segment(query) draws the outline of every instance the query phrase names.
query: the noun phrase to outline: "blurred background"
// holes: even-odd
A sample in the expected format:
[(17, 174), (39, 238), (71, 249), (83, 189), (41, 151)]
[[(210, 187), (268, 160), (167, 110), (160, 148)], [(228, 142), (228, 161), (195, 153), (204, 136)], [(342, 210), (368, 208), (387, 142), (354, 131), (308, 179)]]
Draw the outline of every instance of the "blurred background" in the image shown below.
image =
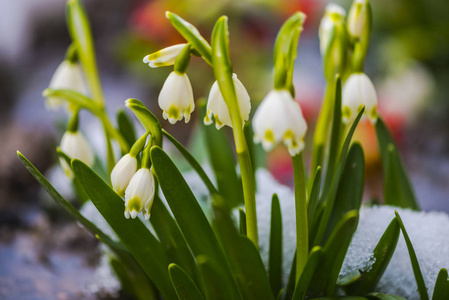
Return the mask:
[[(63, 59), (70, 42), (65, 23), (65, 2), (60, 0), (21, 1), (0, 0), (0, 284), (0, 299), (94, 299), (125, 298), (122, 294), (100, 293), (92, 288), (90, 294), (84, 292), (98, 262), (99, 252), (96, 240), (74, 224), (71, 219), (52, 203), (18, 160), (15, 151), (19, 150), (44, 173), (51, 177), (63, 176), (54, 165), (57, 160), (54, 150), (62, 135), (66, 120), (65, 112), (47, 112), (41, 92), (47, 87), (55, 69)], [(313, 133), (313, 125), (319, 112), (324, 85), (318, 39), (318, 26), (328, 0), (222, 0), (218, 1), (196, 0), (133, 0), (125, 1), (85, 0), (85, 5), (92, 27), (100, 74), (111, 117), (122, 107), (125, 99), (132, 97), (141, 100), (160, 118), (164, 128), (187, 145), (202, 117), (195, 111), (191, 123), (171, 125), (163, 120), (157, 104), (158, 93), (171, 67), (152, 69), (141, 61), (145, 55), (183, 40), (165, 18), (165, 10), (171, 10), (196, 25), (205, 38), (209, 39), (213, 25), (218, 17), (224, 14), (229, 16), (232, 56), (234, 71), (247, 89), (255, 108), (272, 86), (272, 49), (276, 34), (282, 23), (295, 11), (302, 10), (308, 17), (299, 43), (296, 72), (294, 78), (297, 98), (309, 123), (309, 133)], [(434, 0), (373, 0), (373, 30), (365, 71), (375, 84), (379, 98), (379, 112), (393, 131), (423, 210), (449, 211), (449, 60), (449, 2)], [(382, 195), (381, 173), (375, 133), (371, 125), (365, 122), (357, 130), (356, 137), (364, 146), (367, 168), (367, 199), (379, 199)], [(212, 70), (202, 61), (193, 57), (188, 73), (193, 86), (195, 98), (206, 97), (213, 82)], [(266, 166), (280, 182), (291, 186), (291, 160), (284, 148), (280, 147), (266, 156)], [(84, 131), (100, 153), (102, 140), (95, 133), (98, 124), (84, 112), (81, 116)], [(336, 1), (348, 11), (351, 0)], [(71, 193), (62, 182), (60, 188), (69, 198)]]

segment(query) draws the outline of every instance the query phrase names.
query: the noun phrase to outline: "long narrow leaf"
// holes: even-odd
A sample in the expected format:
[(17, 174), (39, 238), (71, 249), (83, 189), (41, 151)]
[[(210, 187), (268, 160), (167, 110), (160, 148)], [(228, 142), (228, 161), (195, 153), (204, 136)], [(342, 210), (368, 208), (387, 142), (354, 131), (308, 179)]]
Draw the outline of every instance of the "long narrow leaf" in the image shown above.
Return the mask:
[(165, 250), (170, 260), (178, 265), (197, 283), (198, 273), (197, 267), (194, 258), (180, 229), (159, 197), (156, 196), (153, 203), (150, 221), (160, 241), (165, 248)]
[(89, 231), (94, 235), (98, 235), (107, 245), (114, 249), (119, 249), (122, 251), (127, 251), (122, 245), (112, 239), (92, 223), (88, 220), (74, 207), (64, 198), (63, 198), (51, 184), (33, 164), (21, 153), (17, 150), (17, 155), (23, 164), (31, 174), (47, 192), (51, 196), (54, 201), (64, 208), (65, 212), (66, 211), (79, 222)]
[(362, 117), (364, 111), (363, 107), (359, 112), (350, 129), (347, 135), (344, 143), (341, 150), (340, 155), (331, 184), (329, 189), (324, 189), (320, 202), (320, 206), (325, 200), (325, 204), (323, 215), (320, 220), (318, 228), (314, 241), (313, 245), (319, 245), (323, 243), (323, 239), (327, 226), (329, 220), (332, 212), (337, 191), (341, 177), (346, 161), (347, 154), (351, 141), (354, 132), (361, 117)]
[(368, 270), (364, 271), (362, 270), (360, 274), (360, 278), (356, 281), (344, 287), (347, 294), (352, 295), (356, 295), (365, 294), (373, 291), (386, 269), (395, 250), (399, 238), (400, 230), (399, 224), (397, 219), (393, 218), (389, 225), (380, 239), (373, 252), (373, 256), (374, 262)]
[[(137, 139), (135, 130), (132, 122), (128, 115), (126, 114), (124, 110), (119, 110), (117, 113), (117, 120), (118, 128), (120, 132), (129, 145), (133, 145), (136, 140)], [(122, 153), (123, 155), (127, 153)]]
[(272, 291), (275, 296), (280, 292), (282, 285), (282, 263), (283, 259), (282, 255), (283, 251), (282, 218), (281, 209), (279, 201), (277, 194), (273, 194), (272, 200), (271, 213), (270, 241), (269, 250), (269, 255), (268, 274)]
[(172, 299), (176, 297), (175, 292), (170, 283), (168, 268), (169, 262), (163, 247), (139, 219), (134, 219), (128, 220), (123, 216), (124, 206), (123, 201), (99, 176), (80, 160), (74, 159), (72, 162), (72, 168), (76, 176), (94, 204), (105, 219), (129, 251), (137, 261), (165, 298)]
[(233, 279), (225, 257), (216, 237), (205, 215), (196, 199), (180, 172), (166, 153), (160, 148), (155, 146), (151, 150), (151, 160), (160, 185), (166, 199), (175, 218), (195, 257), (205, 255), (219, 267), (229, 282), (234, 282), (234, 285), (227, 288), (234, 289), (231, 293), (236, 293), (237, 287)]
[(245, 236), (239, 235), (227, 210), (214, 205), (214, 224), (220, 238), (221, 244), (229, 260), (235, 278), (242, 296), (246, 300), (274, 300), (269, 281), (262, 261), (259, 252), (251, 241)]
[(347, 213), (339, 222), (326, 243), (323, 249), (323, 256), (318, 265), (311, 280), (306, 293), (307, 298), (333, 295), (340, 270), (349, 245), (357, 226), (358, 218), (358, 212), (354, 210)]
[(213, 184), (199, 163), (193, 156), (184, 146), (165, 130), (162, 130), (162, 132), (167, 138), (178, 150), (181, 153), (191, 166), (197, 173), (204, 183), (208, 189), (210, 194), (212, 195), (218, 193), (218, 192)]
[(295, 300), (303, 300), (305, 295), (308, 288), (311, 283), (313, 276), (315, 273), (318, 265), (323, 255), (323, 250), (320, 246), (316, 246), (311, 250), (306, 264), (300, 278), (296, 284), (296, 285), (292, 299)]
[(439, 273), (436, 281), (434, 290), (432, 298), (432, 300), (444, 300), (449, 299), (449, 284), (448, 273), (447, 269), (443, 268), (442, 268)]
[(204, 300), (204, 296), (202, 294), (199, 289), (191, 278), (182, 268), (175, 264), (171, 264), (169, 267), (169, 274), (179, 300)]
[(206, 300), (230, 300), (228, 299), (236, 300), (243, 299), (236, 289), (233, 288), (234, 282), (230, 280), (229, 276), (226, 274), (227, 272), (217, 264), (214, 260), (209, 257), (205, 255), (201, 255), (196, 257), (205, 289)]
[(406, 243), (410, 258), (416, 282), (417, 282), (418, 289), (419, 295), (420, 293), (421, 300), (428, 300), (429, 298), (423, 276), (418, 262), (417, 257), (412, 244), (399, 213), (395, 210), (396, 217), (398, 221), (400, 227)]
[[(389, 203), (398, 201), (397, 205), (415, 210), (419, 210), (419, 205), (416, 196), (405, 169), (397, 150), (397, 147), (388, 129), (382, 119), (379, 117), (376, 123), (376, 131), (380, 153), (381, 153), (382, 163), (384, 174), (384, 180), (386, 185), (388, 185), (387, 178), (389, 172), (394, 172), (397, 177), (398, 183), (395, 187), (398, 191), (400, 197), (400, 201), (393, 198), (388, 198)], [(389, 170), (389, 168), (394, 168), (394, 170)]]
[(359, 210), (361, 205), (364, 187), (365, 167), (365, 160), (362, 148), (359, 143), (354, 143), (350, 148), (335, 198), (335, 201), (331, 216), (329, 220), (327, 229), (324, 240), (328, 240), (327, 239), (341, 218), (348, 212), (352, 210)]

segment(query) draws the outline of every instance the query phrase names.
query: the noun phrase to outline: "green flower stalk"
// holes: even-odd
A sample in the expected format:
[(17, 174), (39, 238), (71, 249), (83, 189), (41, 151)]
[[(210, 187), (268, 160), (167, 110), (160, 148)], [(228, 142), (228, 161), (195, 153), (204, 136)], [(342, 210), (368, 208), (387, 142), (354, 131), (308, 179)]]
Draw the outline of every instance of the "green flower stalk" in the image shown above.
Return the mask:
[(372, 13), (370, 4), (369, 0), (354, 0), (351, 6), (348, 17), (347, 22), (350, 39), (354, 46), (352, 57), (352, 65), (353, 71), (358, 72), (363, 72), (364, 66), (364, 62), (367, 52), (369, 44), (370, 35), (372, 24)]
[(258, 241), (257, 220), (255, 200), (255, 186), (250, 156), (243, 129), (244, 121), (241, 116), (240, 107), (232, 74), (232, 65), (230, 59), (227, 17), (223, 16), (217, 20), (214, 28), (211, 41), (212, 47), (212, 59), (214, 74), (218, 84), (221, 93), (229, 111), (234, 138), (241, 174), (246, 212), (247, 236), (254, 244), (258, 249)]
[(334, 105), (335, 78), (337, 74), (344, 74), (346, 70), (346, 61), (348, 45), (348, 34), (345, 22), (346, 13), (344, 9), (338, 5), (331, 3), (326, 7), (325, 12), (320, 24), (319, 33), (321, 54), (323, 58), (323, 70), (326, 81), (326, 85), (322, 107), (316, 125), (314, 136), (314, 143), (312, 159), (312, 165), (311, 170), (316, 170), (317, 166), (322, 166), (327, 143)]

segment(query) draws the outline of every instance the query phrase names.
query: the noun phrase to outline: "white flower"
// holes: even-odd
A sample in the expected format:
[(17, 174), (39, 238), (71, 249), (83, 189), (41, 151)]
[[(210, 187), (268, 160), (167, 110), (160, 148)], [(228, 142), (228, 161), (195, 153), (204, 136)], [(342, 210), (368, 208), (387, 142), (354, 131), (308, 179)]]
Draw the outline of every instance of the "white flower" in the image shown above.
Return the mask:
[[(212, 115), (214, 116), (216, 129), (219, 129), (225, 125), (232, 127), (231, 119), (228, 108), (219, 88), (218, 82), (216, 80), (212, 87), (208, 99), (206, 115), (204, 119), (204, 124), (208, 125), (212, 124)], [(235, 88), (237, 100), (239, 105), (239, 109), (242, 120), (244, 121), (248, 120), (251, 108), (250, 98), (244, 86), (239, 80), (235, 74), (233, 74), (233, 80)]]
[(185, 44), (179, 44), (167, 47), (158, 51), (148, 55), (143, 58), (143, 62), (147, 64), (149, 64), (150, 67), (155, 68), (165, 66), (169, 66), (174, 64), (177, 57), (187, 44), (183, 43)]
[[(60, 149), (72, 159), (78, 159), (82, 161), (89, 166), (92, 166), (94, 162), (94, 154), (89, 144), (82, 133), (79, 130), (75, 132), (66, 131), (63, 136), (61, 142)], [(62, 167), (68, 177), (71, 178), (73, 177), (73, 173), (70, 167), (65, 160), (61, 158), (60, 161)]]
[[(58, 67), (55, 72), (49, 84), (49, 89), (66, 89), (75, 91), (84, 95), (88, 95), (88, 89), (86, 85), (81, 67), (78, 63), (73, 63), (65, 59)], [(46, 101), (46, 107), (49, 109), (57, 109), (66, 102), (63, 99), (55, 97), (48, 97)]]
[(354, 38), (360, 39), (366, 26), (367, 18), (368, 10), (367, 12), (367, 7), (370, 3), (366, 0), (354, 0), (349, 12), (347, 26), (348, 24), (348, 30), (351, 36)]
[(190, 119), (190, 115), (194, 108), (195, 107), (192, 88), (188, 76), (185, 74), (180, 74), (175, 71), (172, 71), (166, 80), (159, 95), (158, 103), (163, 112), (163, 118), (167, 120), (167, 118), (172, 125), (179, 121), (184, 117), (186, 124)]
[(339, 5), (333, 3), (329, 3), (325, 8), (325, 12), (321, 20), (319, 30), (320, 50), (322, 55), (324, 56), (329, 44), (333, 28), (337, 22), (344, 19), (346, 15), (344, 8)]
[(301, 152), (304, 147), (304, 137), (307, 129), (307, 125), (299, 105), (292, 97), (289, 91), (285, 90), (271, 90), (264, 99), (258, 108), (253, 119), (254, 141), (262, 143), (263, 148), (267, 151), (271, 149), (282, 140), (288, 148), (290, 155), (293, 156)]
[(373, 84), (367, 75), (363, 73), (352, 73), (344, 85), (342, 96), (342, 114), (343, 122), (347, 124), (353, 121), (362, 107), (365, 106), (364, 115), (374, 124), (377, 119), (377, 95)]
[(121, 158), (115, 166), (111, 173), (111, 183), (114, 190), (118, 194), (123, 197), (125, 191), (131, 179), (136, 172), (137, 168), (137, 158), (129, 154), (127, 154)]
[(150, 212), (154, 197), (155, 193), (155, 183), (152, 171), (146, 168), (140, 168), (134, 175), (131, 179), (127, 188), (125, 192), (125, 210), (124, 214), (127, 219), (131, 218), (135, 219), (140, 211), (145, 210), (144, 217), (148, 220), (150, 216)]

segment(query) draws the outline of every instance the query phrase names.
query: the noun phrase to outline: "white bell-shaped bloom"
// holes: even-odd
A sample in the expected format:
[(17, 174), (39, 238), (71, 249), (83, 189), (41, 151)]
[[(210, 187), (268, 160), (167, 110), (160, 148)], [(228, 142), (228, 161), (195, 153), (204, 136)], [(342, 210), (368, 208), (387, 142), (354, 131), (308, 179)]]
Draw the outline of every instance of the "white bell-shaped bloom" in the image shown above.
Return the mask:
[(304, 147), (304, 137), (307, 130), (307, 125), (299, 105), (292, 97), (289, 91), (285, 90), (272, 90), (266, 96), (258, 108), (253, 119), (254, 141), (262, 143), (264, 150), (269, 151), (282, 140), (287, 147), (291, 156), (294, 156), (301, 152)]
[[(81, 67), (78, 63), (73, 63), (68, 60), (64, 60), (58, 67), (55, 72), (49, 84), (49, 89), (66, 89), (75, 91), (84, 95), (88, 95), (88, 90)], [(46, 100), (46, 107), (49, 109), (56, 109), (67, 102), (57, 97), (48, 97)]]
[(134, 175), (131, 179), (127, 188), (125, 192), (125, 210), (124, 214), (126, 218), (136, 218), (138, 214), (143, 210), (145, 210), (144, 215), (145, 219), (149, 219), (150, 214), (150, 210), (152, 205), (155, 193), (155, 181), (152, 173), (150, 169), (144, 168), (140, 168)]
[(180, 74), (175, 71), (172, 71), (166, 80), (159, 95), (158, 103), (163, 112), (163, 118), (167, 120), (172, 124), (174, 124), (179, 121), (184, 117), (186, 124), (190, 119), (190, 115), (195, 106), (194, 102), (193, 93), (190, 81), (186, 74)]
[(137, 168), (137, 158), (129, 154), (124, 155), (118, 162), (113, 169), (111, 173), (111, 183), (113, 188), (116, 193), (123, 197), (126, 189), (131, 179), (136, 172)]
[(155, 68), (165, 66), (169, 66), (174, 64), (176, 59), (179, 54), (187, 44), (183, 43), (185, 44), (178, 44), (171, 46), (165, 48), (153, 53), (148, 55), (143, 58), (143, 62), (149, 65), (150, 67)]
[[(208, 125), (212, 124), (212, 115), (214, 116), (215, 124), (216, 128), (219, 129), (225, 125), (232, 127), (231, 119), (227, 105), (225, 101), (219, 88), (218, 82), (216, 80), (212, 87), (208, 99), (206, 115), (204, 119), (204, 124)], [(241, 117), (244, 122), (248, 120), (251, 108), (250, 97), (242, 83), (239, 80), (235, 74), (233, 74), (233, 80), (234, 84)]]
[(369, 4), (368, 0), (354, 0), (354, 1), (349, 12), (347, 24), (349, 33), (351, 37), (359, 39), (361, 38), (367, 24), (367, 19), (368, 21), (367, 14), (369, 13), (367, 7)]
[(329, 3), (325, 8), (325, 12), (322, 18), (320, 23), (319, 30), (320, 50), (322, 55), (324, 56), (330, 41), (331, 35), (335, 24), (346, 17), (346, 12), (342, 6), (333, 3)]
[(377, 95), (373, 84), (367, 75), (363, 73), (352, 73), (344, 85), (342, 97), (342, 114), (343, 122), (347, 124), (353, 121), (362, 107), (365, 106), (364, 115), (374, 124), (377, 120)]
[[(92, 166), (94, 162), (94, 154), (89, 144), (82, 133), (79, 130), (75, 132), (66, 131), (63, 136), (60, 145), (60, 149), (72, 159), (78, 159), (82, 161), (89, 166)], [(60, 161), (62, 167), (68, 177), (71, 178), (73, 177), (73, 173), (70, 167), (65, 160), (61, 158)]]

